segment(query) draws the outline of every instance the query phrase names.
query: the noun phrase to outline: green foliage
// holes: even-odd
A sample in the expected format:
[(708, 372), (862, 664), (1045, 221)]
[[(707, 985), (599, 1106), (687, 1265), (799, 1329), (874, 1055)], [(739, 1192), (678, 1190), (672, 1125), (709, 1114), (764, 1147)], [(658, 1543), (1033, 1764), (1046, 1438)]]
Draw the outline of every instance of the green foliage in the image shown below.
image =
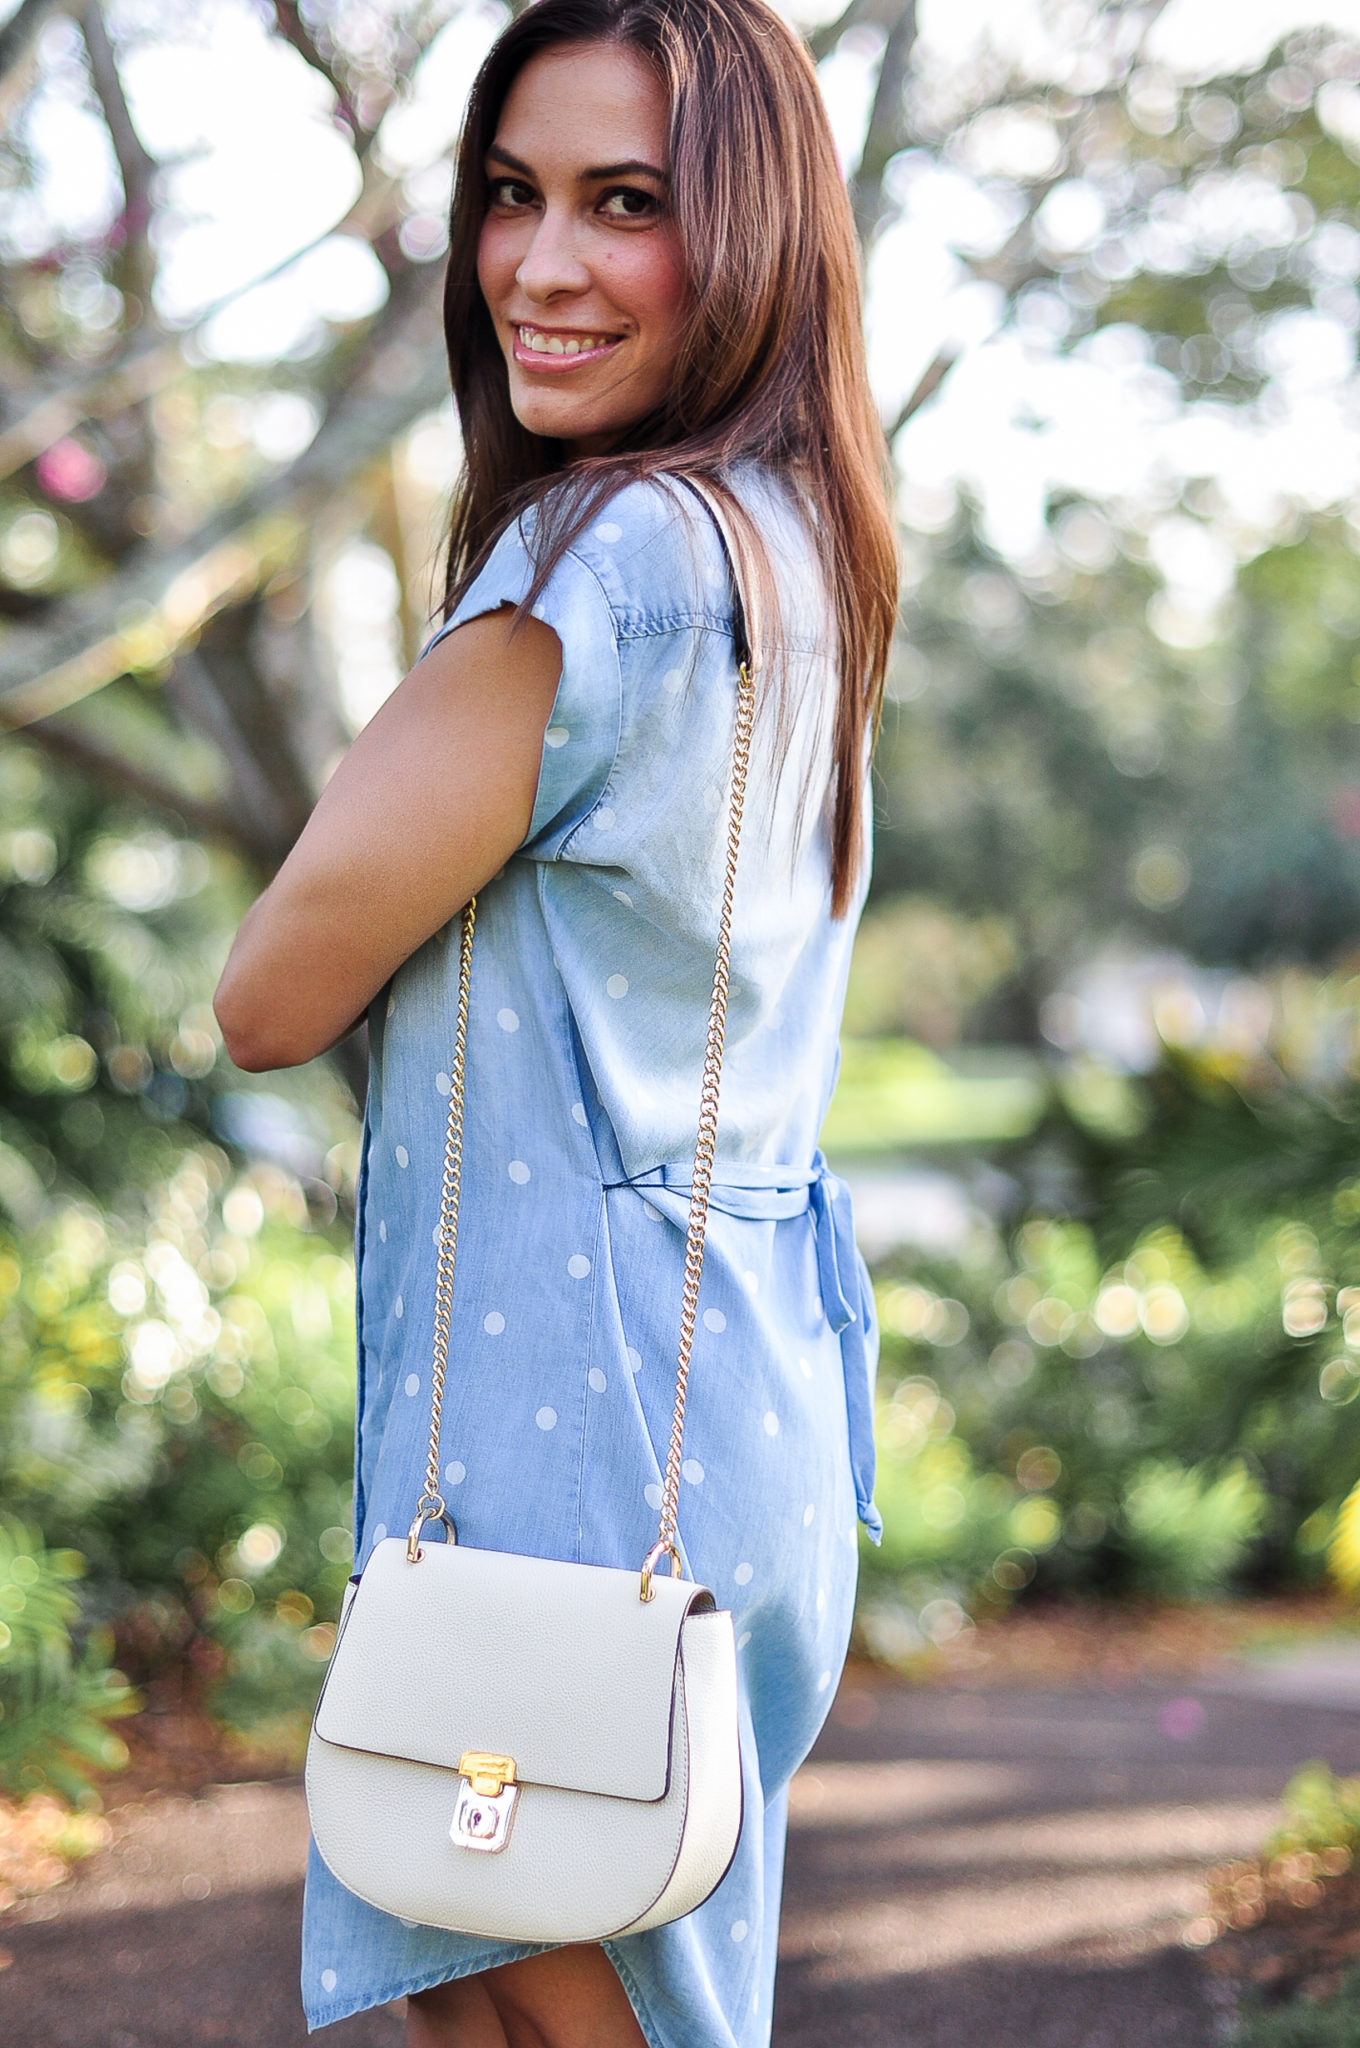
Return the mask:
[(1233, 2048), (1353, 2048), (1360, 2035), (1360, 1970), (1352, 1971), (1331, 1995), (1318, 2001), (1298, 2000), (1278, 2008), (1264, 2011), (1259, 2008), (1247, 2014), (1231, 2036)]
[(127, 1758), (125, 1749), (107, 1723), (132, 1709), (134, 1698), (121, 1674), (110, 1668), (110, 1631), (92, 1630), (79, 1642), (80, 1607), (70, 1584), (83, 1571), (84, 1561), (74, 1550), (47, 1550), (36, 1535), (14, 1519), (0, 1521), (0, 1789), (19, 1795), (49, 1788), (77, 1801), (91, 1794), (90, 1773), (118, 1767)]
[(1352, 1857), (1360, 1848), (1360, 1777), (1340, 1778), (1322, 1761), (1313, 1761), (1300, 1768), (1291, 1779), (1283, 1795), (1284, 1818), (1261, 1850), (1266, 1861), (1303, 1852), (1316, 1856), (1331, 1851), (1347, 1851)]
[(140, 1215), (121, 1218), (72, 1204), (0, 1254), (0, 1490), (51, 1542), (75, 1542), (90, 1561), (87, 1609), (113, 1621), (121, 1665), (148, 1691), (188, 1684), (234, 1719), (295, 1729), (310, 1707), (348, 1569), (353, 1400), (352, 1266), (333, 1236), (311, 1227), (301, 1187), (276, 1168), (234, 1176), (224, 1154), (204, 1146), (146, 1192)]
[(1166, 1461), (1150, 1463), (1135, 1472), (1124, 1496), (1122, 1518), (1131, 1565), (1131, 1581), (1138, 1590), (1181, 1599), (1207, 1598), (1223, 1593), (1265, 1522), (1268, 1505), (1258, 1480), (1238, 1460), (1218, 1476)]
[[(254, 1725), (266, 1714), (286, 1736), (309, 1708), (347, 1568), (353, 1401), (352, 1284), (347, 1215), (356, 1152), (350, 1108), (338, 1077), (319, 1070), (258, 1085), (225, 1062), (208, 997), (246, 888), (238, 862), (51, 764), (27, 741), (0, 741), (0, 1297), (0, 1498), (50, 1545), (77, 1547), (89, 1569), (64, 1625), (83, 1646), (65, 1679), (30, 1683), (0, 1726), (0, 1754), (62, 1782), (48, 1762), (69, 1694), (94, 1687), (110, 1627), (118, 1662), (152, 1699), (190, 1695)], [(217, 1137), (247, 1135), (258, 1162), (247, 1174)], [(290, 1159), (289, 1172), (257, 1157), (261, 1149)]]
[(1002, 1156), (1030, 1220), (1004, 1233), (981, 1216), (956, 1254), (889, 1258), (876, 1276), (883, 1339), (880, 1496), (889, 1516), (889, 1539), (864, 1565), (871, 1598), (902, 1599), (913, 1614), (939, 1597), (976, 1612), (1029, 1586), (1200, 1598), (1245, 1582), (1316, 1576), (1360, 1461), (1360, 1258), (1351, 1083), (1327, 1097), (1289, 1082), (1278, 1067), (1230, 1079), (1223, 1059), (1175, 1054), (1149, 1081), (1124, 1084), (1123, 1117), (1072, 1115), (1084, 1091), (1059, 1081), (1037, 1133)]

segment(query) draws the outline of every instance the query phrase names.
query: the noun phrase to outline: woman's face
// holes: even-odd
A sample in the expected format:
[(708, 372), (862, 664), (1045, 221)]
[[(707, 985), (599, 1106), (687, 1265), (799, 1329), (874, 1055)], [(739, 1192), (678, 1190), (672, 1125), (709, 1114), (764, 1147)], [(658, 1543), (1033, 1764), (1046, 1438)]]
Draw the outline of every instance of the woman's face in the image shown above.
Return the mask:
[(667, 204), (668, 106), (662, 85), (646, 62), (628, 48), (583, 43), (542, 51), (525, 63), (507, 97), (484, 167), (489, 197), (478, 249), (478, 278), (506, 360), (515, 416), (530, 432), (569, 443), (573, 456), (601, 453), (659, 404), (673, 377), (686, 294), (679, 239)]

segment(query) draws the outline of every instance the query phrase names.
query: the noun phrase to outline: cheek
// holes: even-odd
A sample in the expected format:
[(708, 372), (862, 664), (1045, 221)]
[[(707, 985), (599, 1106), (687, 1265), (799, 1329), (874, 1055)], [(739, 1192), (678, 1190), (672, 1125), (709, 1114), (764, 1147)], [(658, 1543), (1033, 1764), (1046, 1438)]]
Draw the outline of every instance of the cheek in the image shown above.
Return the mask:
[(478, 245), (477, 274), (483, 296), (493, 313), (505, 299), (513, 286), (518, 257), (504, 223), (489, 219), (483, 223)]
[(677, 249), (668, 239), (639, 239), (636, 247), (618, 253), (610, 280), (611, 295), (637, 322), (653, 342), (662, 344), (672, 336), (678, 341), (679, 329), (687, 298), (685, 278)]

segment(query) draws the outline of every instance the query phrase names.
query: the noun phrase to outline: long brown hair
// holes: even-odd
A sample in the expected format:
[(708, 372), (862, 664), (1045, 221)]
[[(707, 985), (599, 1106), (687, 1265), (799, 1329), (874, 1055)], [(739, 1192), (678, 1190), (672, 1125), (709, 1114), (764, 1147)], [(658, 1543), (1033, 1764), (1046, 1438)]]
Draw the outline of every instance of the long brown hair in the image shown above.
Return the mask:
[[(853, 898), (864, 847), (864, 768), (870, 735), (876, 730), (896, 610), (897, 560), (888, 493), (886, 450), (865, 367), (857, 249), (847, 197), (812, 65), (797, 38), (762, 0), (535, 0), (498, 37), (473, 85), (459, 150), (444, 306), (446, 341), (467, 464), (452, 512), (445, 599), (446, 617), (508, 522), (531, 501), (541, 501), (532, 602), (564, 553), (615, 490), (634, 479), (697, 476), (723, 495), (748, 541), (763, 583), (772, 588), (767, 554), (749, 518), (722, 481), (727, 466), (750, 460), (789, 478), (806, 507), (836, 617), (839, 687), (832, 734), (831, 820), (833, 910), (842, 916)], [(513, 414), (503, 356), (477, 278), (477, 250), (486, 207), (485, 161), (511, 84), (528, 59), (545, 48), (587, 43), (623, 45), (652, 63), (667, 90), (670, 110), (670, 198), (687, 267), (688, 305), (675, 373), (662, 405), (623, 434), (608, 454), (567, 464), (565, 444), (529, 433)]]

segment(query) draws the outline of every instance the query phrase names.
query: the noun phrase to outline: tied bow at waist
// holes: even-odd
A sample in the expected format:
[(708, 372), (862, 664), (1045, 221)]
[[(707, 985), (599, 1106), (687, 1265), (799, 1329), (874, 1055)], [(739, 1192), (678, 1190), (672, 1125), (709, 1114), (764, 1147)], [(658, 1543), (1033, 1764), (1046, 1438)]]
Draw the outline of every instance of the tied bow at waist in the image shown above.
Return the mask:
[[(821, 1299), (830, 1328), (839, 1336), (845, 1387), (851, 1459), (859, 1517), (875, 1543), (882, 1537), (882, 1523), (872, 1499), (875, 1461), (873, 1423), (878, 1341), (871, 1282), (855, 1241), (850, 1190), (818, 1151), (806, 1168), (725, 1163), (716, 1169), (710, 1190), (709, 1209), (746, 1219), (780, 1221), (809, 1212), (813, 1220)], [(694, 1166), (687, 1161), (661, 1165), (620, 1184), (663, 1196), (660, 1205), (679, 1226), (685, 1227)]]

